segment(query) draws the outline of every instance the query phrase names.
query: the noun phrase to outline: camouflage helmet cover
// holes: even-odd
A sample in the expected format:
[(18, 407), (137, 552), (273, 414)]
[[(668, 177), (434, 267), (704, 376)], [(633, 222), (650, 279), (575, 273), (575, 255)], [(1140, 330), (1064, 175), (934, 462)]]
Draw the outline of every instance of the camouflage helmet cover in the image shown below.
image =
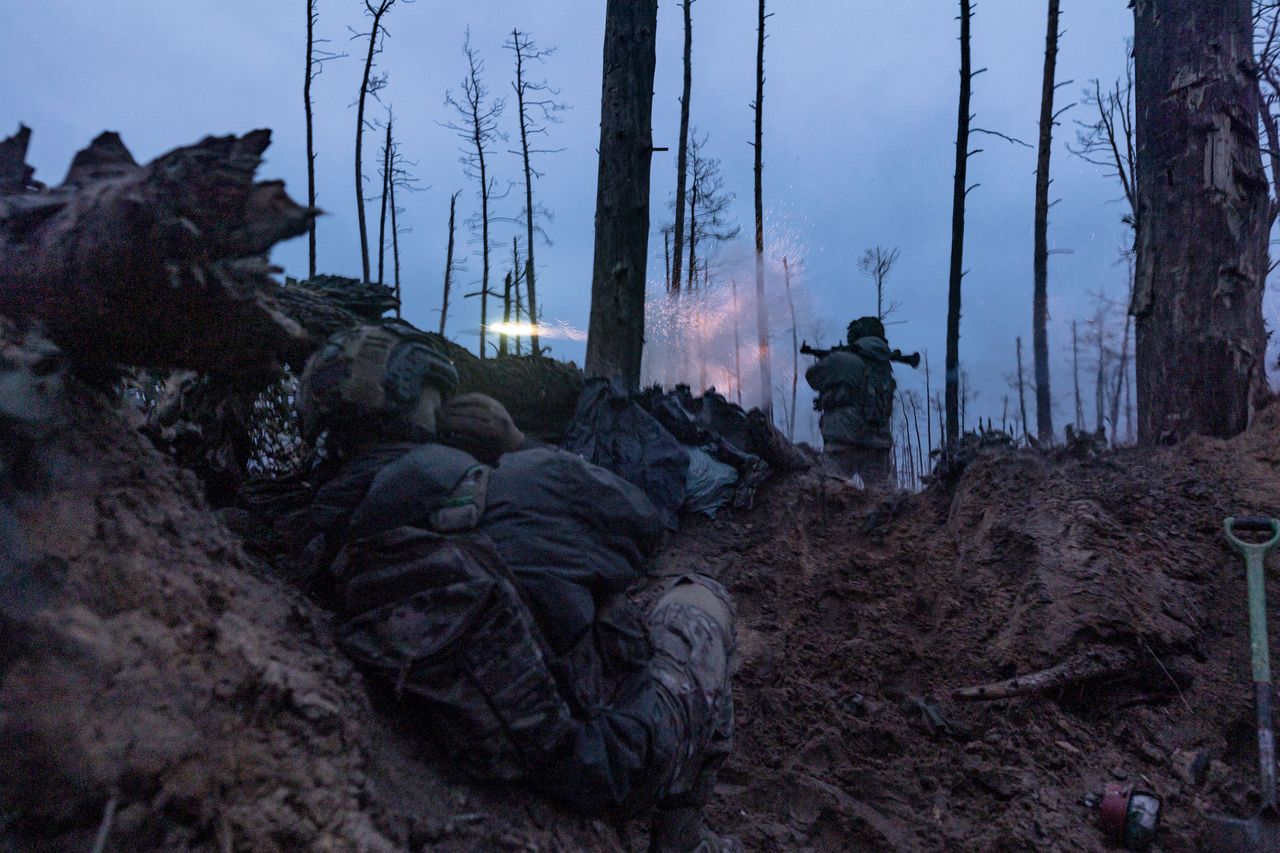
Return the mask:
[(391, 433), (402, 439), (422, 440), (435, 435), (435, 415), (443, 396), (458, 387), (457, 370), (433, 338), (402, 321), (387, 321), (377, 325), (362, 325), (333, 334), (308, 361), (300, 381), (297, 404), (305, 435), (312, 439), (325, 429), (335, 427), (359, 428), (366, 427)]
[(875, 337), (886, 339), (885, 327), (880, 319), (874, 316), (865, 316), (852, 321), (847, 328), (847, 339), (850, 346), (858, 339), (866, 337)]

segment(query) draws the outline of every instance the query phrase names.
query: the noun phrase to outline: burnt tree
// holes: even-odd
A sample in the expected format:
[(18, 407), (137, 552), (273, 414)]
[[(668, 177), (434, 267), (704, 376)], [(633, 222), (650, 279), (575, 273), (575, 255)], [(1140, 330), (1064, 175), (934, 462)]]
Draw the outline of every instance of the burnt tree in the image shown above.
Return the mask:
[(1044, 446), (1051, 444), (1054, 436), (1050, 384), (1049, 351), (1047, 327), (1048, 317), (1048, 220), (1052, 132), (1057, 116), (1054, 111), (1055, 75), (1059, 33), (1059, 0), (1048, 0), (1046, 43), (1044, 58), (1034, 205), (1033, 294), (1033, 355), (1038, 439)]
[[(673, 269), (681, 270), (683, 260), (685, 217), (687, 193), (687, 175), (692, 67), (691, 61), (692, 35), (691, 5), (695, 0), (681, 0), (684, 22), (683, 67), (683, 84), (677, 152), (677, 169), (674, 214), (672, 259)], [(670, 278), (669, 291), (677, 295), (680, 290), (680, 276), (676, 275)]]
[(973, 75), (970, 54), (970, 32), (972, 12), (970, 0), (960, 0), (960, 79), (953, 192), (952, 228), (948, 302), (945, 367), (945, 429), (944, 442), (949, 448), (957, 445), (961, 434), (960, 415), (960, 395), (959, 330), (961, 314), (965, 207), (967, 192), (967, 170), (972, 80)]
[(1136, 320), (1136, 357), (1139, 441), (1147, 444), (1197, 433), (1226, 438), (1243, 430), (1258, 399), (1267, 393), (1264, 364), (1266, 337), (1260, 305), (1267, 268), (1268, 190), (1258, 144), (1259, 95), (1253, 59), (1251, 2), (1230, 0), (1209, 4), (1185, 0), (1139, 0), (1135, 5), (1135, 77), (1137, 156), (1137, 250), (1133, 310)]
[[(539, 216), (550, 219), (551, 213), (534, 203), (533, 182), (543, 175), (532, 166), (531, 154), (557, 153), (560, 149), (533, 148), (530, 138), (546, 135), (548, 124), (560, 122), (557, 113), (567, 108), (554, 99), (560, 92), (544, 80), (535, 83), (528, 78), (528, 63), (542, 63), (555, 52), (555, 48), (540, 48), (527, 33), (516, 29), (506, 46), (514, 54), (516, 61), (516, 75), (513, 86), (517, 98), (520, 144), (525, 190), (526, 255), (523, 274), (531, 332), (531, 346), (534, 354), (540, 354), (536, 284), (535, 235), (543, 230), (537, 223)], [(518, 294), (521, 275), (517, 269), (515, 274)]]
[(763, 163), (762, 159), (764, 71), (765, 25), (767, 17), (765, 0), (759, 0), (758, 11), (756, 82), (756, 94), (754, 104), (754, 190), (755, 212), (755, 256), (758, 350), (761, 390), (760, 409), (772, 420), (772, 402), (773, 392), (768, 324), (768, 313), (765, 290), (764, 235), (762, 179)]
[(586, 360), (587, 375), (619, 379), (628, 389), (638, 388), (644, 339), (644, 311), (649, 220), (650, 169), (652, 153), (652, 103), (656, 56), (657, 0), (608, 0), (604, 38), (601, 124), (591, 304)]
[(446, 265), (443, 282), (442, 303), (439, 330), (439, 334), (443, 337), (445, 333), (453, 274), (455, 270), (454, 253), (456, 226), (456, 205), (457, 197), (462, 192), (458, 190), (451, 195), (446, 258)]
[(489, 89), (481, 78), (485, 65), (471, 44), (469, 29), (464, 40), (463, 51), (468, 63), (468, 71), (462, 83), (461, 100), (446, 92), (446, 103), (458, 113), (459, 120), (446, 124), (464, 143), (462, 161), (466, 175), (477, 182), (480, 205), (477, 222), (479, 226), (482, 267), (479, 295), (481, 304), (479, 358), (486, 358), (486, 339), (488, 320), (488, 298), (490, 294), (491, 250), (490, 229), (493, 218), (489, 203), (495, 198), (496, 182), (489, 173), (487, 159), (495, 140), (505, 139), (497, 126), (505, 105), (503, 98), (490, 98)]
[[(317, 0), (307, 0), (307, 26), (305, 70), (303, 89), (304, 110), (306, 131), (306, 146), (308, 189), (307, 203), (310, 208), (316, 208), (315, 163), (313, 108), (311, 85), (323, 70), (324, 62), (345, 56), (317, 46), (329, 42), (325, 39), (316, 39), (315, 26), (318, 20)], [(312, 278), (316, 275), (317, 257), (316, 228), (314, 218), (308, 225), (309, 274)]]
[(375, 95), (386, 84), (385, 76), (373, 76), (374, 59), (380, 51), (385, 32), (382, 22), (385, 15), (397, 0), (378, 0), (376, 5), (370, 0), (364, 0), (367, 13), (372, 19), (362, 81), (357, 100), (357, 122), (355, 144), (355, 186), (362, 261), (362, 281), (370, 281), (370, 265), (364, 194), (364, 181), (362, 157), (363, 135), (365, 127), (365, 114), (367, 95)]

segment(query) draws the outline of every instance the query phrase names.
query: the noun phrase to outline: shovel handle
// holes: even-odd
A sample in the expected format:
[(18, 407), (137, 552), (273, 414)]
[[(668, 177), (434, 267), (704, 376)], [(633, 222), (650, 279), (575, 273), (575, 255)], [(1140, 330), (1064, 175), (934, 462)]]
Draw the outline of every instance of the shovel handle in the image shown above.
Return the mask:
[[(1265, 557), (1280, 541), (1280, 520), (1257, 517), (1228, 517), (1224, 523), (1226, 536), (1233, 546), (1243, 554), (1246, 564), (1251, 654), (1257, 716), (1259, 759), (1264, 807), (1274, 808), (1276, 804), (1276, 775), (1274, 738), (1272, 726), (1272, 690), (1266, 614), (1264, 564)], [(1271, 538), (1264, 542), (1253, 543), (1240, 540), (1233, 532), (1237, 530), (1271, 531)]]
[[(1268, 517), (1254, 516), (1243, 516), (1225, 518), (1225, 527), (1226, 535), (1231, 544), (1247, 556), (1251, 550), (1264, 554), (1280, 543), (1280, 520)], [(1235, 534), (1237, 530), (1246, 531), (1271, 532), (1271, 538), (1263, 542), (1258, 543), (1246, 542), (1238, 538)]]

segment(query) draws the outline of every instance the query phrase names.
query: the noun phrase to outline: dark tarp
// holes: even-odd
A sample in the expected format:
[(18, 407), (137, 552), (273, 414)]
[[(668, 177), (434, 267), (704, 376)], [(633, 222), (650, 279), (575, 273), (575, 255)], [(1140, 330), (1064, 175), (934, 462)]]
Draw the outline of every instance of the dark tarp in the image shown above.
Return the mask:
[(583, 388), (573, 420), (568, 428), (565, 449), (609, 470), (641, 489), (658, 509), (666, 526), (674, 530), (678, 525), (678, 516), (685, 499), (685, 484), (690, 458), (681, 443), (632, 397), (618, 385), (602, 379), (592, 379)]

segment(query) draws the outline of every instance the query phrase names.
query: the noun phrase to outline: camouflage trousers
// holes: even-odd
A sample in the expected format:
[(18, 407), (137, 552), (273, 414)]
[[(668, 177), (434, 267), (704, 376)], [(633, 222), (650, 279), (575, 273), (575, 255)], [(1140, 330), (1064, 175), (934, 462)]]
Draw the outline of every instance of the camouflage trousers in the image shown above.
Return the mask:
[(626, 676), (615, 695), (599, 697), (583, 711), (580, 696), (571, 702), (553, 664), (554, 658), (519, 592), (519, 584), (483, 538), (443, 537), (416, 528), (399, 528), (346, 546), (332, 568), (341, 616), (337, 637), (345, 651), (404, 702), (406, 710), (458, 765), (481, 778), (508, 781), (519, 779), (582, 813), (633, 813), (657, 804), (699, 804), (712, 792), (716, 771), (732, 748), (733, 716), (730, 675), (734, 643), (734, 617), (728, 593), (715, 580), (695, 575), (680, 577), (656, 604), (647, 624), (653, 653), (646, 665)]

